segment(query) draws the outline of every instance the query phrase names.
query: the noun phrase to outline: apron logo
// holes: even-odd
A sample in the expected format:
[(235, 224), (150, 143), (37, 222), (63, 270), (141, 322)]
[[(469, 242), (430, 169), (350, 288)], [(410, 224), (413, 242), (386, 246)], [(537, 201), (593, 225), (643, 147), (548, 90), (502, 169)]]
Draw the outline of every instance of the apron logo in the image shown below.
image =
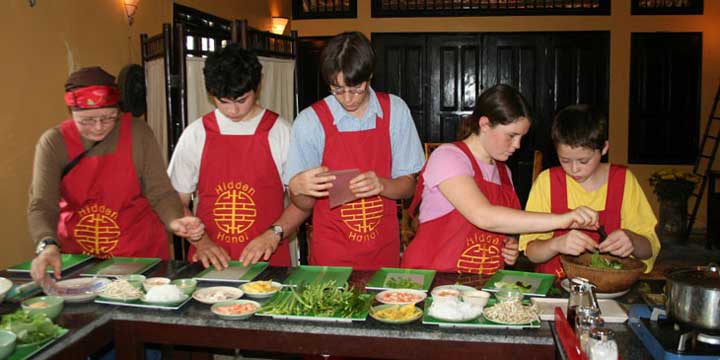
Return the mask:
[(383, 210), (384, 206), (382, 198), (379, 196), (368, 198), (363, 198), (341, 206), (340, 211), (340, 216), (343, 222), (351, 231), (348, 236), (348, 239), (355, 242), (362, 242), (374, 240), (379, 233), (375, 230), (380, 223), (383, 215)]
[(257, 214), (257, 210), (253, 197), (255, 193), (255, 189), (249, 185), (241, 182), (224, 182), (216, 186), (215, 190), (217, 195), (212, 212), (215, 223), (219, 231), (217, 236), (217, 240), (228, 243), (241, 243), (248, 240), (248, 236), (245, 232), (254, 225)]
[(104, 205), (93, 204), (84, 207), (78, 211), (79, 220), (74, 229), (74, 239), (85, 253), (101, 258), (112, 257), (111, 252), (117, 247), (121, 233), (120, 227), (117, 223), (118, 213), (114, 210), (109, 208)]
[[(497, 244), (501, 240), (493, 237), (495, 241), (488, 241), (475, 243), (473, 238), (468, 238), (468, 246), (461, 255), (457, 262), (457, 271), (465, 273), (485, 274), (488, 275), (495, 273), (500, 267), (503, 260), (501, 255), (501, 251)], [(479, 237), (476, 234), (475, 238), (486, 238), (486, 234)]]

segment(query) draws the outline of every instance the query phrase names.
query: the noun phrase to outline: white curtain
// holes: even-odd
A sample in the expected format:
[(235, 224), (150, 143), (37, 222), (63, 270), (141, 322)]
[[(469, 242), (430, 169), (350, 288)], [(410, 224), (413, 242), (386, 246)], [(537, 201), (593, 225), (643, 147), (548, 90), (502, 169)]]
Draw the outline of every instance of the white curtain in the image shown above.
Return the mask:
[[(294, 119), (293, 105), (295, 100), (294, 93), (294, 60), (258, 57), (263, 67), (263, 74), (258, 95), (258, 103), (263, 107), (278, 113), (282, 117), (289, 121)], [(188, 122), (192, 122), (207, 113), (214, 110), (215, 106), (208, 96), (204, 84), (203, 68), (205, 61), (204, 57), (186, 58)]]
[(190, 57), (186, 59), (186, 79), (187, 83), (186, 88), (186, 97), (188, 119), (188, 123), (192, 123), (204, 115), (214, 110), (215, 106), (208, 96), (205, 88), (203, 70), (205, 62), (205, 58), (199, 57)]
[(166, 166), (168, 162), (167, 116), (165, 82), (164, 63), (164, 58), (158, 58), (145, 63), (146, 93), (147, 111), (146, 116), (146, 120), (149, 126), (152, 130), (160, 146), (161, 152)]
[(295, 100), (294, 93), (294, 73), (295, 61), (291, 59), (282, 59), (263, 57), (258, 58), (263, 67), (263, 75), (259, 91), (259, 103), (264, 107), (278, 113), (282, 117), (289, 121), (293, 122), (295, 115), (293, 109), (293, 105)]

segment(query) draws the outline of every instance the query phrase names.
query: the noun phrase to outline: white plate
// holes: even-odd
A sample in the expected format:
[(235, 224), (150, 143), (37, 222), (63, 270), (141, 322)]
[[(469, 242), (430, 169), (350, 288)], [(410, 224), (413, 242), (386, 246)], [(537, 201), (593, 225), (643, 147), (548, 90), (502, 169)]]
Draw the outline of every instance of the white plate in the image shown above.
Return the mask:
[(63, 297), (65, 302), (70, 303), (82, 303), (91, 301), (97, 297), (97, 291), (112, 281), (106, 278), (73, 278), (66, 280), (62, 280), (55, 283), (53, 287), (53, 293), (47, 295), (54, 295)]
[(252, 292), (247, 290), (247, 286), (254, 283), (261, 282), (259, 281), (254, 281), (252, 282), (246, 283), (240, 286), (240, 289), (244, 291), (244, 294), (248, 297), (258, 299), (263, 299), (271, 297), (278, 291), (284, 286), (280, 282), (271, 281), (272, 290), (268, 292)]
[[(596, 292), (595, 294), (597, 299), (612, 299), (623, 296), (623, 295), (627, 294), (630, 290), (631, 289), (627, 289), (625, 290), (620, 292), (612, 293), (602, 293)], [(570, 292), (569, 280), (566, 278), (561, 281), (561, 286), (565, 291)]]
[(438, 295), (441, 291), (446, 290), (455, 290), (459, 291), (459, 295), (457, 296), (461, 296), (463, 292), (470, 291), (477, 291), (477, 289), (469, 286), (458, 284), (451, 284), (453, 285), (448, 285), (438, 286), (432, 289), (431, 294), (433, 298), (439, 297), (443, 297)]
[[(379, 302), (386, 304), (404, 305), (405, 304), (415, 304), (420, 302), (424, 300), (428, 295), (423, 291), (411, 289), (393, 289), (379, 292), (376, 296), (375, 299)], [(398, 299), (393, 300), (387, 297), (392, 296), (395, 294), (405, 294), (412, 295), (413, 298), (406, 301)]]
[[(565, 314), (566, 312), (568, 299), (560, 298), (531, 298), (531, 302), (537, 306), (540, 318), (545, 321), (554, 321), (554, 311), (555, 307), (560, 307)], [(626, 321), (628, 317), (626, 313), (619, 304), (615, 300), (607, 299), (601, 299), (597, 301), (601, 311), (601, 317), (608, 323), (622, 323)]]
[[(192, 296), (194, 299), (200, 302), (211, 305), (220, 302), (224, 301), (237, 299), (243, 296), (244, 292), (240, 289), (236, 287), (224, 286), (216, 286), (214, 287), (200, 288), (195, 291)], [(224, 296), (212, 299), (212, 297), (222, 292), (226, 295)]]

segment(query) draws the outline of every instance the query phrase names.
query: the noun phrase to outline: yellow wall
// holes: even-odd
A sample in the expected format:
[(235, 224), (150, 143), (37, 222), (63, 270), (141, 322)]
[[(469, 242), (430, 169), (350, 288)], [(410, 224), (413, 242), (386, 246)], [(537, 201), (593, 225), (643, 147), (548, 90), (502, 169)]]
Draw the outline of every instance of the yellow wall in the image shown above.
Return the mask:
[[(369, 37), (372, 32), (513, 32), (536, 31), (579, 31), (602, 30), (611, 32), (610, 49), (610, 126), (611, 162), (627, 165), (628, 133), (630, 57), (630, 38), (632, 32), (703, 32), (701, 131), (703, 130), (711, 109), (713, 97), (720, 83), (720, 1), (705, 1), (704, 16), (630, 16), (630, 0), (612, 0), (612, 16), (544, 16), (502, 17), (404, 18), (371, 18), (370, 1), (358, 0), (358, 19), (316, 20), (293, 20), (292, 29), (297, 30), (299, 36), (324, 36), (355, 30), (365, 33)], [(649, 165), (630, 165), (631, 169), (644, 187), (646, 193), (657, 212), (657, 202), (647, 181), (651, 173), (667, 166)], [(699, 214), (697, 229), (705, 229), (705, 214), (704, 205)], [(720, 161), (716, 161), (714, 169), (720, 169)], [(691, 165), (682, 169), (693, 170)]]
[[(155, 34), (160, 32), (162, 23), (172, 21), (172, 0), (144, 0), (140, 2), (133, 26), (129, 28), (121, 0), (38, 0), (36, 6), (31, 8), (26, 0), (4, 0), (0, 18), (0, 41), (3, 45), (3, 65), (0, 69), (0, 77), (3, 81), (0, 87), (0, 107), (3, 113), (0, 123), (0, 186), (3, 195), (0, 211), (0, 269), (28, 259), (33, 255), (34, 248), (29, 239), (25, 214), (27, 202), (27, 191), (31, 176), (35, 142), (45, 130), (57, 124), (68, 115), (62, 99), (64, 82), (71, 71), (80, 67), (99, 65), (115, 75), (128, 63), (140, 63), (139, 33)], [(243, 1), (231, 0), (184, 0), (179, 3), (228, 19), (249, 19), (250, 25), (265, 30), (269, 29), (269, 19), (271, 15), (290, 16), (290, 0)]]

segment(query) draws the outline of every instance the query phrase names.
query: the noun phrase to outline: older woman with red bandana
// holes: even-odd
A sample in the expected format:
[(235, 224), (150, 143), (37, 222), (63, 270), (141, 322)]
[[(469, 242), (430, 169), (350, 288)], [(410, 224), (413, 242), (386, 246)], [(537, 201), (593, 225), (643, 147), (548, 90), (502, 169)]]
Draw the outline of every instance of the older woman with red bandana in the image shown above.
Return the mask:
[(28, 211), (28, 221), (32, 240), (37, 244), (36, 257), (32, 262), (31, 274), (35, 280), (44, 279), (47, 265), (54, 267), (56, 279), (60, 277), (61, 260), (60, 253), (81, 253), (107, 259), (116, 256), (169, 258), (169, 247), (166, 229), (179, 236), (199, 240), (205, 229), (199, 218), (184, 215), (182, 206), (166, 174), (159, 147), (150, 129), (145, 122), (132, 119), (130, 114), (121, 112), (119, 108), (119, 93), (114, 77), (98, 67), (82, 68), (71, 74), (65, 86), (65, 101), (73, 117), (46, 131), (41, 137), (36, 148)]

